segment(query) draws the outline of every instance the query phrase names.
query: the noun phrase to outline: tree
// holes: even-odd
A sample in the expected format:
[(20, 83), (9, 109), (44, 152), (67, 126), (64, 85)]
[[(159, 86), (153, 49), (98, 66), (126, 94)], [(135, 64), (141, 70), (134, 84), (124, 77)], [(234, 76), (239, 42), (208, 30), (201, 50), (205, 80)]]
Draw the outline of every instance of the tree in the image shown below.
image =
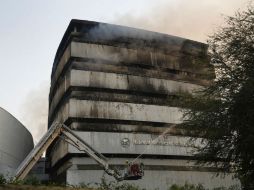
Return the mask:
[(240, 180), (244, 189), (254, 189), (254, 8), (250, 6), (246, 11), (237, 12), (234, 17), (226, 17), (226, 25), (218, 30), (208, 41), (209, 49), (209, 55), (211, 59), (211, 63), (214, 65), (217, 77), (210, 86), (206, 87), (188, 99), (188, 103), (191, 109), (185, 110), (185, 119), (183, 126), (188, 127), (192, 129), (205, 138), (203, 142), (204, 146), (199, 148), (197, 154), (201, 159), (203, 163), (211, 163), (223, 168), (225, 172), (233, 171)]

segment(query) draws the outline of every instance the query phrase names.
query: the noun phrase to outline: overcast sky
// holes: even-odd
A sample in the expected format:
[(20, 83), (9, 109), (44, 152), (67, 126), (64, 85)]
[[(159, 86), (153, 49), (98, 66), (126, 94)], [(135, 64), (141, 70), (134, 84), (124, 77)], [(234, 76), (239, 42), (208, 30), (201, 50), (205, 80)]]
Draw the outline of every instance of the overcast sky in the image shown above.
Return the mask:
[(249, 0), (92, 0), (0, 0), (0, 66), (1, 70), (0, 79), (0, 106), (7, 110), (21, 121), (32, 133), (36, 143), (46, 129), (47, 119), (47, 106), (48, 90), (50, 82), (50, 74), (55, 53), (62, 37), (71, 19), (73, 18), (103, 22), (113, 23), (146, 29), (175, 35), (203, 42), (207, 40), (207, 35), (211, 34), (217, 27), (223, 23), (223, 15), (232, 15), (236, 10), (243, 9), (248, 5)]

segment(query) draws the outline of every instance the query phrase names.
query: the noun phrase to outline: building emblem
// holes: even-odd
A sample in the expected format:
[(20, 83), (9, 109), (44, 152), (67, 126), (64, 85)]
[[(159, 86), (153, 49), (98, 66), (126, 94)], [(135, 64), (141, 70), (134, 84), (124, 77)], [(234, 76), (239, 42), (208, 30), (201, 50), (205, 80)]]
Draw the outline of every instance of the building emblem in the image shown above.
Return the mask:
[(125, 148), (130, 146), (130, 140), (127, 138), (123, 138), (121, 141), (121, 146)]

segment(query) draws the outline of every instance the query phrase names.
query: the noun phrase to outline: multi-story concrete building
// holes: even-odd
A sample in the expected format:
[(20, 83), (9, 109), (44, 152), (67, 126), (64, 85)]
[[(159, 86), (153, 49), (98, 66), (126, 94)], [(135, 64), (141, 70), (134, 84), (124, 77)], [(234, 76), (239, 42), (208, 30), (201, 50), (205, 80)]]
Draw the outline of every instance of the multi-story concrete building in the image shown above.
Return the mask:
[[(138, 159), (145, 164), (145, 175), (143, 179), (134, 182), (130, 182), (149, 189), (159, 188), (164, 189), (175, 183), (182, 184), (186, 182), (195, 183), (201, 183), (208, 187), (229, 185), (237, 182), (233, 181), (230, 174), (223, 178), (214, 176), (217, 168), (197, 166), (193, 163), (195, 159), (191, 152), (191, 147), (185, 144), (188, 138), (175, 131), (174, 125), (182, 122), (182, 105), (178, 98), (184, 93), (191, 93), (195, 90), (209, 83), (214, 77), (214, 72), (207, 55), (207, 45), (190, 40), (163, 34), (115, 25), (86, 21), (72, 20), (67, 29), (60, 44), (56, 54), (52, 71), (49, 101), (49, 126), (55, 122), (63, 122), (76, 132), (81, 137), (93, 147), (108, 157), (113, 167), (123, 169), (126, 159), (130, 161), (142, 154)], [(47, 155), (51, 164), (51, 174), (54, 179), (72, 184), (99, 182), (104, 175), (102, 168), (92, 159), (78, 151), (74, 147), (59, 139), (48, 151)], [(113, 180), (110, 176), (105, 175), (106, 178)], [(152, 141), (162, 134), (159, 139)]]

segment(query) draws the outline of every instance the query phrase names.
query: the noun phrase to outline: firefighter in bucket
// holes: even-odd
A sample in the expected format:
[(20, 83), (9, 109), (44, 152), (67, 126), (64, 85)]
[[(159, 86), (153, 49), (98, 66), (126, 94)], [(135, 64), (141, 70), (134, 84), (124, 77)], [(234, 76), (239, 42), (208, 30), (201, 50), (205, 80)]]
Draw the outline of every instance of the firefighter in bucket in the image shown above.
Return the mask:
[(135, 163), (129, 162), (128, 160), (126, 161), (127, 167), (124, 175), (124, 179), (127, 180), (136, 180), (141, 179), (144, 175), (144, 164), (142, 163)]

